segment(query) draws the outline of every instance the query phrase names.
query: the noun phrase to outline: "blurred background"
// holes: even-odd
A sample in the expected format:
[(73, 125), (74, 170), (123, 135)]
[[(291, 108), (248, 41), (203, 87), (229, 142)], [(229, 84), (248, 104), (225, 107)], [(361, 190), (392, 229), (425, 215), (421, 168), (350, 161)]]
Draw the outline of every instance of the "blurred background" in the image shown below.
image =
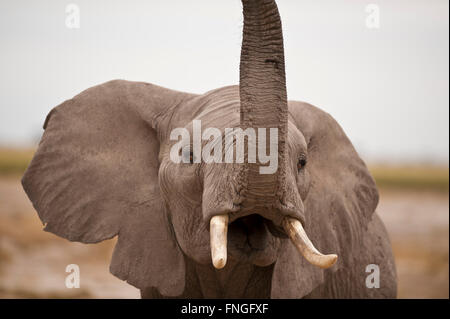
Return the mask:
[[(32, 157), (41, 136), (45, 117), (52, 108), (89, 87), (114, 79), (143, 81), (182, 91), (202, 93), (218, 87), (238, 83), (242, 21), (240, 1), (197, 0), (59, 1), (55, 0), (31, 1), (0, 1), (0, 247), (0, 298), (139, 298), (138, 290), (112, 276), (108, 268), (115, 239), (94, 246), (72, 243), (42, 231), (43, 227), (20, 185), (20, 179)], [(449, 231), (449, 61), (449, 5), (447, 0), (380, 0), (362, 1), (340, 0), (277, 0), (284, 26), (288, 90), (289, 99), (309, 102), (330, 113), (342, 126), (375, 177), (381, 194), (378, 210), (390, 234), (398, 271), (400, 298), (449, 298), (448, 259)], [(81, 289), (65, 288), (66, 265), (77, 263), (81, 270)]]

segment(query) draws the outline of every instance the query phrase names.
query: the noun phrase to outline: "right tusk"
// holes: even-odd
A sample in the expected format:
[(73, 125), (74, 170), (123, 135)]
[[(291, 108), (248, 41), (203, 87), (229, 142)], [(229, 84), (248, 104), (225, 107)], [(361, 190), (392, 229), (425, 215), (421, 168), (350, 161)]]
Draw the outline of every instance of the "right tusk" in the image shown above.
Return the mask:
[(227, 232), (228, 228), (229, 216), (227, 215), (219, 215), (212, 218), (210, 222), (210, 239), (212, 262), (216, 269), (221, 269), (225, 267), (227, 260)]
[(332, 266), (336, 263), (338, 256), (334, 254), (324, 255), (317, 250), (312, 243), (305, 232), (301, 222), (293, 218), (288, 217), (283, 220), (283, 226), (286, 232), (297, 249), (304, 257), (307, 261), (313, 265), (317, 266), (321, 268), (326, 269)]

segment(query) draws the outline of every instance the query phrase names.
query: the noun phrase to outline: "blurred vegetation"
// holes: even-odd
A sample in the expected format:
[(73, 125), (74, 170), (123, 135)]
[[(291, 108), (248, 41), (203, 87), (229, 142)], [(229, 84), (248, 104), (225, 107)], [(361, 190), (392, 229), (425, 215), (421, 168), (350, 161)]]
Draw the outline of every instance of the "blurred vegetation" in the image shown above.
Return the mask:
[(417, 166), (392, 166), (388, 165), (378, 166), (369, 166), (371, 172), (374, 177), (379, 188), (388, 189), (420, 190), (425, 190), (443, 192), (449, 192), (449, 167), (427, 165)]
[(34, 149), (14, 149), (0, 148), (0, 176), (21, 176), (25, 171), (32, 158), (35, 151)]
[[(387, 165), (372, 165), (369, 168), (377, 183), (378, 187), (392, 189), (419, 190), (426, 190), (444, 192), (449, 192), (449, 168), (429, 165), (417, 166), (406, 166), (402, 165), (394, 166), (386, 164)], [(21, 176), (25, 171), (34, 154), (35, 150), (31, 149), (10, 149), (0, 148), (0, 176)]]

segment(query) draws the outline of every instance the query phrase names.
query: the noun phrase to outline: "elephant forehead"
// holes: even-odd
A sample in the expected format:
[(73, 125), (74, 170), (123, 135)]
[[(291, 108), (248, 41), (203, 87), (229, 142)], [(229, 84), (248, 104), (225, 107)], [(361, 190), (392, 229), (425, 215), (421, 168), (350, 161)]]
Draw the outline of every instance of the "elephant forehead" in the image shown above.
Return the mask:
[[(193, 127), (193, 120), (201, 121), (202, 130), (209, 128), (217, 128), (223, 132), (226, 128), (235, 128), (240, 126), (240, 103), (239, 86), (229, 86), (211, 91), (184, 102), (174, 109), (174, 113), (170, 117), (170, 129), (178, 128), (182, 127), (192, 131)], [(305, 140), (303, 135), (302, 128), (297, 127), (291, 115), (288, 121), (289, 123), (288, 135), (290, 140), (304, 144)]]
[(198, 102), (200, 106), (194, 114), (193, 120), (198, 120), (202, 122), (202, 127), (205, 128), (211, 127), (221, 129), (235, 127), (239, 126), (240, 118), (240, 104), (238, 87), (228, 87), (210, 92), (200, 97)]
[(307, 147), (307, 143), (305, 138), (302, 132), (301, 133), (301, 128), (298, 128), (290, 119), (288, 122), (288, 137), (287, 142), (288, 148), (290, 152), (295, 154), (306, 153)]
[(217, 128), (221, 130), (238, 126), (240, 121), (240, 109), (239, 90), (237, 86), (232, 86), (219, 89), (197, 96), (178, 105), (173, 110), (173, 114), (167, 115), (170, 119), (168, 127), (172, 130), (176, 128), (186, 128), (192, 131), (192, 121), (197, 120), (201, 121), (202, 129), (211, 128)]

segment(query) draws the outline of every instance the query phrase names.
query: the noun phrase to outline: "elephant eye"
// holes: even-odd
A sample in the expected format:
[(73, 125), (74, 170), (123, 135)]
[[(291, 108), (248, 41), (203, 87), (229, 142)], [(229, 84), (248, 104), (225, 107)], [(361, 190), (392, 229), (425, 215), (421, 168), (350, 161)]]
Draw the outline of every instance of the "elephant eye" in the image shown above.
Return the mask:
[(192, 164), (194, 163), (194, 156), (193, 152), (190, 152), (189, 157), (189, 163)]
[(299, 172), (306, 166), (307, 162), (308, 161), (304, 158), (300, 158), (302, 159), (299, 159), (297, 166)]

